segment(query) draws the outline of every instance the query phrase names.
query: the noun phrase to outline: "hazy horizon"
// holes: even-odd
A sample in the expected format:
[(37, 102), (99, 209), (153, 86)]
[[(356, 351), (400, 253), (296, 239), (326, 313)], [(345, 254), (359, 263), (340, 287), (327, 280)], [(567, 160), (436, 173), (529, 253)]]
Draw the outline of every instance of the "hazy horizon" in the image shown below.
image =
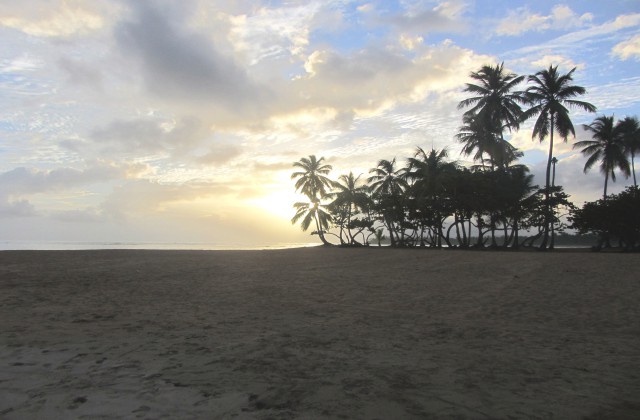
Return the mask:
[[(202, 0), (140, 2), (131, 0), (28, 0), (0, 5), (0, 104), (0, 242), (86, 242), (250, 244), (309, 243), (318, 239), (290, 224), (296, 195), (290, 178), (292, 162), (313, 153), (333, 166), (332, 179), (351, 171), (365, 174), (381, 159), (397, 158), (402, 164), (415, 148), (449, 148), (451, 158), (468, 165), (454, 139), (464, 111), (456, 109), (469, 74), (483, 65), (504, 62), (506, 68), (518, 74), (531, 74), (554, 63), (565, 73), (577, 66), (573, 79), (589, 91), (583, 99), (599, 107), (597, 115), (571, 111), (578, 139), (555, 143), (557, 166), (556, 184), (562, 185), (576, 205), (601, 197), (603, 178), (596, 168), (583, 175), (584, 158), (571, 148), (574, 141), (588, 139), (581, 126), (600, 115), (640, 116), (640, 5), (637, 1), (587, 2), (575, 0), (559, 2), (464, 0), (434, 1), (259, 1), (209, 2)], [(532, 141), (530, 122), (508, 139), (526, 154), (520, 162), (529, 166), (537, 184), (543, 185), (548, 142)], [(620, 175), (608, 192), (620, 192), (630, 181)]]

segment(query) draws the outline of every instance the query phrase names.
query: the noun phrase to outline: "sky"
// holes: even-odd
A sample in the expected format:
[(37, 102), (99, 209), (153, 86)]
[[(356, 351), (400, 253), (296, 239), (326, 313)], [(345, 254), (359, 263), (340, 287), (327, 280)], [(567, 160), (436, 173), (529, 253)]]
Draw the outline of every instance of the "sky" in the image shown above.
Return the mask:
[[(528, 75), (555, 64), (564, 73), (575, 67), (574, 81), (588, 90), (583, 98), (598, 107), (597, 114), (571, 111), (577, 138), (556, 144), (557, 179), (576, 205), (601, 197), (604, 178), (596, 169), (584, 175), (584, 157), (571, 149), (574, 141), (590, 139), (581, 126), (601, 115), (640, 116), (640, 0), (521, 1), (517, 0), (381, 1), (335, 0), (313, 1), (207, 0), (23, 0), (0, 3), (0, 241), (43, 241), (209, 243), (224, 245), (272, 245), (315, 240), (290, 222), (297, 196), (290, 178), (293, 162), (313, 153), (333, 166), (332, 178), (351, 172), (365, 176), (379, 160), (396, 158), (402, 163), (419, 148), (448, 148), (451, 159), (470, 165), (455, 138), (464, 110), (456, 109), (472, 71), (501, 62), (511, 72)], [(543, 184), (548, 143), (531, 140), (531, 122), (508, 138), (525, 154), (521, 162), (529, 166), (537, 184)], [(621, 176), (608, 190), (617, 193), (632, 181)]]

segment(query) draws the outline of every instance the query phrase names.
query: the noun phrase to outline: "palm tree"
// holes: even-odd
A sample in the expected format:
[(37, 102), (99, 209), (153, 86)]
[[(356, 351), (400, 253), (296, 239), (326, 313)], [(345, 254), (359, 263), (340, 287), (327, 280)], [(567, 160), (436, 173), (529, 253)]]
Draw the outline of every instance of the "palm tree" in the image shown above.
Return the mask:
[(423, 219), (429, 218), (432, 227), (436, 234), (436, 239), (435, 246), (441, 247), (442, 229), (442, 223), (447, 215), (443, 195), (446, 189), (444, 183), (447, 174), (450, 174), (455, 171), (457, 166), (454, 162), (447, 162), (448, 152), (445, 148), (437, 152), (434, 148), (427, 154), (422, 148), (418, 147), (413, 157), (408, 159), (408, 166), (405, 177), (412, 182), (411, 188), (412, 192), (412, 196), (415, 202), (415, 209), (420, 214)]
[[(346, 234), (348, 241), (351, 245), (355, 243), (354, 235), (351, 234), (352, 222), (353, 216), (357, 214), (359, 210), (366, 210), (369, 206), (369, 197), (367, 194), (367, 189), (364, 185), (359, 185), (360, 175), (356, 177), (351, 171), (348, 175), (341, 175), (338, 182), (334, 183), (335, 191), (333, 194), (335, 198), (332, 204), (332, 207), (343, 209), (345, 214)], [(342, 242), (342, 228), (341, 226), (340, 238)]]
[(378, 162), (377, 166), (369, 171), (371, 175), (367, 180), (373, 194), (374, 198), (376, 198), (382, 210), (382, 219), (389, 232), (392, 247), (396, 245), (396, 240), (394, 233), (396, 227), (396, 223), (402, 223), (400, 214), (402, 211), (401, 199), (408, 186), (404, 178), (404, 168), (396, 169), (396, 160), (395, 158), (390, 161), (383, 159)]
[(324, 157), (317, 159), (315, 155), (311, 155), (307, 158), (301, 158), (299, 162), (294, 162), (293, 166), (302, 170), (294, 172), (291, 176), (291, 179), (299, 178), (295, 185), (296, 190), (307, 196), (312, 201), (318, 200), (326, 197), (328, 190), (333, 186), (333, 182), (327, 177), (333, 166), (323, 163)]
[(618, 125), (614, 126), (614, 116), (602, 116), (596, 118), (590, 125), (583, 125), (584, 129), (592, 133), (592, 140), (577, 141), (574, 145), (574, 149), (582, 148), (581, 153), (588, 158), (583, 169), (585, 173), (598, 162), (600, 162), (600, 170), (605, 176), (603, 199), (606, 200), (607, 194), (607, 189), (609, 177), (615, 182), (616, 178), (615, 169), (618, 168), (628, 177), (630, 174), (629, 162), (625, 153), (625, 149), (622, 136)]
[(305, 231), (309, 228), (312, 219), (315, 221), (317, 232), (323, 244), (330, 245), (324, 235), (324, 231), (328, 228), (330, 220), (330, 216), (323, 207), (320, 201), (327, 197), (329, 190), (334, 184), (327, 176), (332, 168), (331, 165), (323, 164), (324, 158), (317, 159), (315, 155), (311, 155), (307, 158), (301, 158), (299, 162), (294, 162), (293, 167), (301, 169), (291, 174), (291, 179), (298, 178), (295, 184), (296, 191), (299, 191), (308, 197), (310, 203), (295, 203), (296, 213), (292, 219), (292, 223), (295, 223), (302, 218), (302, 223), (301, 227)]
[[(554, 156), (551, 161), (552, 165), (552, 172), (551, 183), (552, 191), (555, 186), (556, 166), (558, 159)], [(554, 249), (555, 245), (555, 224), (552, 220), (550, 228), (550, 240), (549, 249)]]
[(492, 156), (495, 149), (496, 138), (495, 133), (490, 130), (483, 122), (481, 118), (475, 115), (463, 115), (463, 123), (455, 137), (463, 144), (461, 154), (468, 156), (473, 154), (473, 160), (481, 162), (483, 169), (485, 162), (485, 154), (489, 156), (489, 161), (493, 169), (495, 161)]
[[(523, 121), (538, 115), (535, 122), (532, 137), (538, 138), (542, 141), (549, 136), (549, 151), (546, 172), (545, 189), (546, 187), (545, 198), (550, 213), (549, 194), (554, 141), (554, 132), (558, 133), (566, 143), (569, 134), (575, 135), (575, 130), (571, 121), (567, 107), (581, 109), (588, 112), (596, 112), (596, 107), (590, 103), (573, 99), (586, 93), (586, 88), (572, 84), (575, 67), (566, 74), (560, 74), (556, 65), (528, 77), (528, 81), (533, 84), (526, 90), (527, 100), (534, 105), (523, 114)], [(548, 214), (545, 221), (543, 242), (540, 246), (541, 250), (546, 248), (549, 235), (549, 225), (552, 214)]]
[(519, 76), (513, 73), (509, 73), (504, 70), (504, 62), (494, 67), (485, 65), (477, 72), (471, 72), (470, 77), (479, 83), (477, 84), (467, 83), (464, 91), (477, 95), (462, 101), (457, 105), (459, 109), (472, 106), (464, 115), (480, 115), (489, 127), (494, 128), (496, 133), (502, 133), (503, 129), (517, 129), (521, 121), (522, 111), (520, 104), (526, 104), (525, 92), (513, 90), (524, 80), (524, 76)]
[(315, 224), (317, 230), (313, 233), (317, 233), (324, 245), (331, 245), (325, 238), (324, 233), (329, 227), (331, 220), (331, 216), (325, 208), (318, 202), (298, 202), (294, 204), (296, 212), (291, 221), (294, 224), (301, 220), (301, 227), (303, 231), (307, 231), (313, 222)]
[[(506, 155), (500, 150), (505, 147), (504, 130), (518, 130), (522, 118), (523, 112), (520, 105), (528, 103), (523, 91), (515, 91), (516, 87), (524, 80), (524, 76), (520, 76), (504, 71), (504, 62), (494, 67), (485, 65), (477, 72), (473, 72), (469, 75), (477, 84), (467, 83), (464, 91), (476, 95), (461, 101), (458, 105), (459, 109), (471, 106), (464, 114), (463, 125), (459, 139), (468, 144), (477, 141), (481, 142), (476, 146), (469, 146), (464, 153), (469, 154), (478, 147), (480, 156), (487, 152), (494, 163), (499, 167), (505, 166), (500, 156)], [(466, 135), (470, 132), (475, 134), (470, 138)]]
[(640, 151), (640, 124), (637, 117), (626, 117), (617, 123), (617, 127), (622, 137), (625, 146), (626, 152), (631, 158), (631, 171), (633, 175), (634, 186), (637, 186), (634, 159), (636, 153)]

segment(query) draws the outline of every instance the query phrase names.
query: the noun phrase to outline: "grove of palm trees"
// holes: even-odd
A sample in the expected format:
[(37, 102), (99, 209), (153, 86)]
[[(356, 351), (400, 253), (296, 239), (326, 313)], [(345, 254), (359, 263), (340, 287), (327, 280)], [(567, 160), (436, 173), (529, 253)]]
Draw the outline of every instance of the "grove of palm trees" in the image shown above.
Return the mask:
[[(318, 235), (324, 245), (362, 246), (387, 240), (394, 247), (520, 248), (533, 247), (543, 250), (554, 249), (556, 234), (570, 227), (580, 233), (595, 234), (599, 238), (593, 249), (617, 245), (626, 250), (640, 249), (640, 197), (635, 174), (635, 155), (640, 149), (640, 128), (636, 116), (616, 121), (614, 116), (597, 116), (592, 123), (583, 126), (591, 138), (579, 139), (573, 144), (586, 158), (585, 173), (597, 164), (604, 177), (604, 198), (578, 208), (569, 201), (569, 197), (555, 181), (554, 143), (559, 137), (565, 142), (575, 137), (575, 129), (569, 113), (573, 109), (596, 113), (596, 106), (583, 100), (587, 89), (573, 83), (575, 68), (564, 74), (555, 65), (529, 76), (517, 75), (504, 69), (503, 63), (492, 66), (486, 65), (469, 75), (472, 80), (463, 89), (469, 96), (457, 105), (465, 111), (455, 140), (462, 145), (461, 154), (472, 158), (474, 165), (466, 167), (456, 162), (447, 149), (431, 150), (416, 147), (415, 153), (402, 164), (396, 158), (379, 160), (366, 176), (349, 174), (330, 179), (331, 165), (313, 155), (294, 163), (296, 169), (291, 178), (296, 180), (295, 188), (309, 200), (293, 204), (296, 210), (292, 223), (300, 222), (301, 228)], [(517, 162), (524, 155), (508, 141), (509, 134), (516, 131), (528, 120), (534, 121), (532, 139), (549, 143), (545, 185), (535, 185), (526, 165)], [(633, 184), (623, 194), (607, 196), (608, 182), (616, 180), (616, 170), (627, 178), (633, 175)]]

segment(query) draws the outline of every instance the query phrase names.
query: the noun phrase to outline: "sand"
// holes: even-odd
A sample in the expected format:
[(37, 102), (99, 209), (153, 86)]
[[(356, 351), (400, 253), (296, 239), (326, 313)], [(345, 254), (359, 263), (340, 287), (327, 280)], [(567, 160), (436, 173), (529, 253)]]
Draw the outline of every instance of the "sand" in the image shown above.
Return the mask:
[(321, 419), (326, 418), (406, 419), (419, 418), (640, 418), (640, 258), (638, 254), (571, 252), (470, 252), (418, 250), (309, 248), (265, 251), (0, 251), (0, 417), (5, 419), (134, 418), (206, 419), (219, 418)]

